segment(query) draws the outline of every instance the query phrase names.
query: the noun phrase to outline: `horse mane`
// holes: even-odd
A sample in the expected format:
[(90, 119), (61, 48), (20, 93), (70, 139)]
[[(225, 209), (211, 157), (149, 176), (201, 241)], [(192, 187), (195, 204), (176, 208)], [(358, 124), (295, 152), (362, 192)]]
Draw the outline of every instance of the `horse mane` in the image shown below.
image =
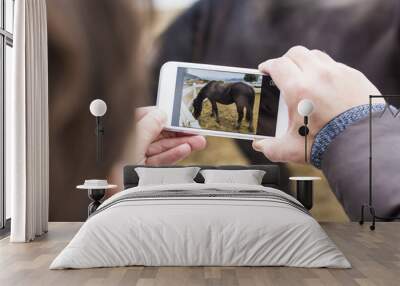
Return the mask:
[(194, 112), (199, 114), (200, 115), (202, 111), (203, 103), (203, 102), (206, 97), (206, 92), (209, 88), (210, 85), (217, 81), (210, 81), (202, 88), (201, 89), (197, 95), (197, 97), (193, 100), (192, 105), (194, 109)]
[(212, 81), (210, 82), (208, 82), (199, 92), (197, 96), (194, 100), (193, 102), (200, 102), (198, 101), (203, 102), (204, 98), (205, 100), (206, 94), (206, 90), (208, 90), (210, 83), (212, 83)]

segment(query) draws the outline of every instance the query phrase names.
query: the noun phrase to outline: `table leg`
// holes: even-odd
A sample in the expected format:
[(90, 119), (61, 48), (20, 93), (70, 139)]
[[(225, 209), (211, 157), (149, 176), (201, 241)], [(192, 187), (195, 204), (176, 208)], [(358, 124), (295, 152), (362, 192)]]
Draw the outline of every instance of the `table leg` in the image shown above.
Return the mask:
[(95, 212), (100, 205), (101, 204), (101, 200), (104, 198), (106, 191), (105, 189), (90, 189), (88, 190), (88, 194), (89, 198), (93, 201), (89, 204), (88, 209), (88, 217), (94, 212)]
[(313, 206), (313, 181), (309, 180), (301, 181), (297, 181), (297, 199), (303, 204), (306, 209), (311, 210)]

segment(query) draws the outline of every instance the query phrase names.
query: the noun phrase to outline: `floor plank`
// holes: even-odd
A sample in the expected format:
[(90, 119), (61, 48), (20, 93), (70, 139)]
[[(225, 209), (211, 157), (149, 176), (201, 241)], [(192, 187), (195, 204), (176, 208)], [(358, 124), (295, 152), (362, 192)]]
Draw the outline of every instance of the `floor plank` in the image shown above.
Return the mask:
[(378, 223), (376, 231), (370, 232), (368, 225), (360, 226), (356, 223), (322, 223), (323, 227), (331, 238), (345, 254), (352, 264), (353, 268), (348, 270), (334, 269), (316, 269), (273, 267), (133, 267), (108, 268), (79, 270), (65, 270), (49, 271), (48, 267), (57, 254), (63, 249), (80, 227), (82, 223), (50, 223), (49, 233), (29, 244), (17, 243), (13, 244), (9, 243), (8, 238), (0, 240), (0, 285), (4, 286), (25, 285), (64, 285), (68, 286), (77, 285), (125, 285), (148, 286), (178, 286), (182, 285), (209, 286), (223, 285), (238, 286), (294, 285), (317, 286), (322, 285), (389, 286), (400, 285), (400, 222)]

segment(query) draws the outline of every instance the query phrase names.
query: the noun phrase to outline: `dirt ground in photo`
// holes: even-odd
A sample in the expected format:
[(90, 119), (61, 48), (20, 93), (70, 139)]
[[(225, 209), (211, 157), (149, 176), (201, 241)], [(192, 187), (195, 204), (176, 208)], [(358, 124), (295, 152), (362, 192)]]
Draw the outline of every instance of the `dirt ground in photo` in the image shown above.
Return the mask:
[[(236, 104), (224, 105), (217, 103), (219, 114), (220, 124), (216, 123), (216, 118), (211, 116), (212, 112), (212, 109), (210, 101), (206, 100), (203, 103), (203, 110), (201, 115), (198, 120), (201, 127), (206, 129), (219, 131), (234, 132), (238, 132), (236, 128), (236, 123), (238, 118), (238, 114), (236, 108)], [(260, 99), (260, 95), (258, 92), (255, 97), (255, 101), (253, 111), (253, 121), (254, 133), (255, 135), (257, 125), (257, 121), (259, 113)], [(248, 128), (249, 124), (246, 120), (246, 109), (244, 115), (241, 126), (239, 132), (241, 133), (247, 134), (251, 133)]]

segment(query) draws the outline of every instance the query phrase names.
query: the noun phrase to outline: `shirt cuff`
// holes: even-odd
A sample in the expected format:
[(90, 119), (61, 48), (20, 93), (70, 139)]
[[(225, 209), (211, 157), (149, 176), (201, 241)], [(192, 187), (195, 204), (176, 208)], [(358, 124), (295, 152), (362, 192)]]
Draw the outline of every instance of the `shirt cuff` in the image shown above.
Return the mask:
[[(317, 134), (314, 141), (311, 151), (311, 163), (317, 168), (321, 168), (323, 156), (329, 145), (333, 140), (349, 126), (357, 122), (362, 119), (366, 118), (369, 114), (369, 104), (366, 104), (352, 108), (344, 112), (333, 119), (320, 130)], [(385, 108), (387, 104), (372, 104), (372, 112), (382, 112)]]

